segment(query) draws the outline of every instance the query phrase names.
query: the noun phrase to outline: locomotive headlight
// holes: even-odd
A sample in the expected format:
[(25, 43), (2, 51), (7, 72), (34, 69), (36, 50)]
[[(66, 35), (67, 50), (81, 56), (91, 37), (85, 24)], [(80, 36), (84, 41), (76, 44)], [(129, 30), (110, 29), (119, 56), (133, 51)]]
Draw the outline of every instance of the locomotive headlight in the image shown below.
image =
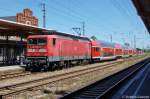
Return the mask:
[(26, 51), (31, 52), (35, 52), (35, 49), (29, 49)]
[(47, 52), (47, 49), (39, 49), (39, 52)]

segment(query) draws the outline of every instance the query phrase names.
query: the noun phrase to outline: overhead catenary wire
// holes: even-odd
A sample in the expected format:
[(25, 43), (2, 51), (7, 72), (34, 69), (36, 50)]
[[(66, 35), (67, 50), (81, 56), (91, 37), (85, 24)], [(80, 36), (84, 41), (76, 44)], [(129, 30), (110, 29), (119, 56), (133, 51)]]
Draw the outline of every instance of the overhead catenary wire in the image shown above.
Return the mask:
[[(130, 32), (132, 33), (138, 26), (137, 24), (135, 23), (139, 21), (133, 21), (132, 19), (135, 17), (131, 17), (135, 14), (131, 12), (133, 6), (130, 6), (130, 4), (124, 5), (124, 3), (128, 3), (129, 2), (124, 0), (123, 3), (118, 0), (111, 0), (115, 6), (113, 7), (116, 8), (117, 8), (117, 10), (124, 19), (126, 19), (129, 24), (134, 28), (130, 28), (133, 30), (126, 30), (122, 31), (122, 26), (115, 26), (113, 22), (105, 17), (106, 16), (99, 15), (97, 11), (94, 10), (94, 8), (90, 7), (91, 6), (86, 3), (88, 2), (84, 2), (81, 0), (70, 0), (66, 3), (62, 2), (59, 0), (55, 0), (50, 2), (53, 3), (45, 9), (47, 9), (47, 15), (49, 16), (46, 24), (49, 23), (52, 21), (57, 23), (52, 27), (59, 29), (62, 26), (66, 28), (68, 28), (68, 32), (74, 26), (79, 26), (80, 22), (85, 21), (86, 23), (86, 29), (89, 29), (85, 31), (88, 33), (89, 33), (88, 35), (93, 32), (89, 32), (89, 31), (93, 31), (97, 33), (97, 34), (106, 35), (106, 36), (111, 34), (115, 32), (119, 34), (120, 35), (118, 31), (126, 32)], [(54, 21), (57, 19), (52, 19), (51, 15), (54, 14), (57, 16), (61, 16), (59, 17), (61, 18), (56, 20), (58, 21)], [(36, 3), (31, 4), (35, 6), (36, 6), (42, 2), (45, 2), (42, 0), (37, 0)], [(4, 8), (6, 12), (16, 12), (15, 10), (7, 8), (7, 10)], [(41, 7), (39, 10), (39, 7), (36, 7), (32, 10), (37, 11), (41, 11)], [(110, 31), (110, 33), (106, 33), (103, 31), (101, 33), (101, 30), (105, 30)], [(105, 23), (104, 25), (100, 20), (103, 20), (101, 19), (106, 20)], [(89, 17), (87, 12), (90, 12), (91, 14)], [(139, 22), (139, 26), (141, 26), (142, 25), (144, 25)], [(24, 5), (24, 4), (19, 2), (19, 4)], [(74, 7), (72, 7), (72, 2), (73, 4)], [(138, 31), (140, 30), (137, 30), (134, 33)], [(40, 14), (39, 16), (37, 17), (40, 17)], [(54, 27), (57, 26), (59, 26), (58, 27)], [(1, 8), (0, 10), (2, 10)], [(50, 25), (49, 27), (51, 27)], [(46, 3), (46, 0), (45, 1)], [(42, 16), (42, 13), (41, 15)]]
[[(55, 3), (57, 3), (57, 5), (61, 6), (63, 9), (65, 9), (65, 10), (70, 10), (71, 11), (71, 13), (74, 13), (75, 15), (85, 19), (90, 19), (90, 20), (88, 20), (89, 22), (85, 22), (91, 24), (92, 23), (92, 24), (95, 24), (95, 23), (99, 24), (99, 27), (98, 28), (102, 27), (106, 29), (108, 29), (111, 30), (112, 28), (110, 28), (109, 26), (104, 26), (103, 24), (100, 24), (100, 22), (99, 23), (97, 22), (98, 18), (96, 17), (96, 18), (92, 16), (92, 17), (89, 18), (88, 15), (87, 16), (85, 16), (83, 14), (82, 15), (79, 13), (73, 10), (71, 10), (71, 8), (68, 9), (67, 7), (66, 7), (59, 2), (57, 2), (55, 1)], [(84, 9), (80, 9), (80, 7), (78, 7), (78, 6), (76, 7), (76, 5), (75, 5), (76, 9), (80, 10), (80, 11)], [(88, 12), (93, 12), (93, 11), (88, 11)], [(86, 10), (88, 10), (88, 8)], [(111, 26), (112, 27), (113, 25)], [(81, 3), (80, 4), (81, 4)], [(83, 6), (83, 5), (82, 5)], [(84, 11), (85, 12), (85, 11)], [(93, 14), (94, 15), (94, 14)], [(96, 15), (95, 15), (96, 16)]]
[[(114, 33), (114, 31), (117, 31), (120, 28), (121, 29), (120, 25), (119, 27), (114, 27), (114, 24), (112, 22), (109, 21), (109, 19), (105, 19), (105, 17), (102, 16), (98, 16), (97, 12), (96, 11), (94, 11), (94, 9), (92, 8), (89, 9), (90, 8), (85, 5), (86, 3), (82, 3), (82, 2), (80, 2), (80, 0), (76, 0), (76, 6), (77, 6), (77, 8), (81, 8), (79, 7), (79, 4), (82, 4), (83, 8), (86, 8), (86, 10), (88, 10), (88, 12), (92, 12), (93, 15), (97, 16), (102, 19), (105, 20), (106, 23), (110, 25), (107, 25), (107, 28), (111, 31), (111, 35), (112, 35), (112, 33)], [(113, 30), (109, 28), (108, 27), (111, 26), (113, 28)], [(117, 30), (114, 30), (114, 29), (117, 29)], [(108, 34), (110, 34), (109, 32)], [(77, 3), (78, 2), (78, 3)], [(79, 9), (80, 10), (80, 9)], [(82, 9), (81, 9), (82, 10)], [(97, 18), (98, 19), (98, 18)], [(121, 31), (121, 30), (120, 31)]]
[[(130, 12), (129, 8), (124, 6), (123, 4), (125, 3), (120, 3), (119, 1), (115, 0), (109, 0), (110, 2), (114, 7), (114, 9), (115, 7), (118, 12), (119, 12), (123, 19), (127, 20), (128, 23), (133, 27), (135, 27), (133, 29), (134, 31), (137, 27), (138, 26), (134, 23), (136, 22), (131, 21), (133, 20), (132, 17), (132, 12)], [(126, 31), (126, 32), (130, 33), (132, 31), (130, 30)], [(133, 37), (129, 38), (132, 39), (132, 38)], [(124, 0), (121, 1), (123, 2)], [(133, 31), (132, 32), (133, 34)]]

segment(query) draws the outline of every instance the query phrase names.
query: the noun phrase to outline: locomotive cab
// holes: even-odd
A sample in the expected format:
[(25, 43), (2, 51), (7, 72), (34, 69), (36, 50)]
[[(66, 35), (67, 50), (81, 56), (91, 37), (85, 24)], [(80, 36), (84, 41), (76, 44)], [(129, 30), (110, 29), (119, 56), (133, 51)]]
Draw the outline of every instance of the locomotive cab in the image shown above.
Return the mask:
[(52, 34), (50, 35), (41, 35), (29, 36), (27, 40), (27, 55), (26, 60), (27, 58), (27, 63), (26, 68), (30, 70), (40, 70), (45, 71), (49, 70), (53, 70), (56, 68), (61, 68), (64, 66), (70, 66), (74, 64), (75, 63), (89, 62), (91, 59), (91, 44), (88, 38), (73, 36), (75, 35), (63, 34)]
[(37, 66), (39, 66), (38, 69), (39, 68), (44, 65), (47, 65), (47, 59), (48, 51), (47, 47), (48, 41), (47, 43), (48, 39), (47, 41), (48, 38), (45, 36), (30, 36), (27, 41), (27, 57), (26, 55), (27, 63), (27, 67), (31, 66), (29, 67), (33, 66), (37, 68)]

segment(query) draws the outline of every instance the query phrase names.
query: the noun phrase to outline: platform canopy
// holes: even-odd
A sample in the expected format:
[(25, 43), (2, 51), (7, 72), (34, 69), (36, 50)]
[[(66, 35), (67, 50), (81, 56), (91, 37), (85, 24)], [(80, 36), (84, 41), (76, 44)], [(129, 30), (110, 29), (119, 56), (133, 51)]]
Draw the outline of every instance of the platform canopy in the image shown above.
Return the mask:
[(149, 32), (150, 34), (150, 0), (132, 0), (132, 1), (136, 8), (138, 13), (141, 17), (143, 21)]
[(55, 31), (56, 30), (50, 30), (43, 28), (38, 27), (25, 24), (14, 22), (6, 20), (0, 19), (0, 36), (22, 36), (26, 38), (28, 35), (37, 35), (48, 34)]

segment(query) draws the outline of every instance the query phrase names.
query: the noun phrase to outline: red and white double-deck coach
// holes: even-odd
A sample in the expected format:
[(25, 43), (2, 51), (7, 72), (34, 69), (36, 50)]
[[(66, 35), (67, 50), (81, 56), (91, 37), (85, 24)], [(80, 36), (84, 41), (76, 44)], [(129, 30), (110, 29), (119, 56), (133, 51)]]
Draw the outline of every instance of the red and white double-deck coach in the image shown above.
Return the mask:
[(115, 48), (114, 50), (115, 46), (115, 44), (107, 42), (101, 41), (92, 41), (92, 60), (106, 60), (115, 59), (116, 57), (114, 51), (115, 53)]
[(115, 55), (117, 58), (121, 58), (124, 54), (124, 50), (122, 45), (115, 43)]

